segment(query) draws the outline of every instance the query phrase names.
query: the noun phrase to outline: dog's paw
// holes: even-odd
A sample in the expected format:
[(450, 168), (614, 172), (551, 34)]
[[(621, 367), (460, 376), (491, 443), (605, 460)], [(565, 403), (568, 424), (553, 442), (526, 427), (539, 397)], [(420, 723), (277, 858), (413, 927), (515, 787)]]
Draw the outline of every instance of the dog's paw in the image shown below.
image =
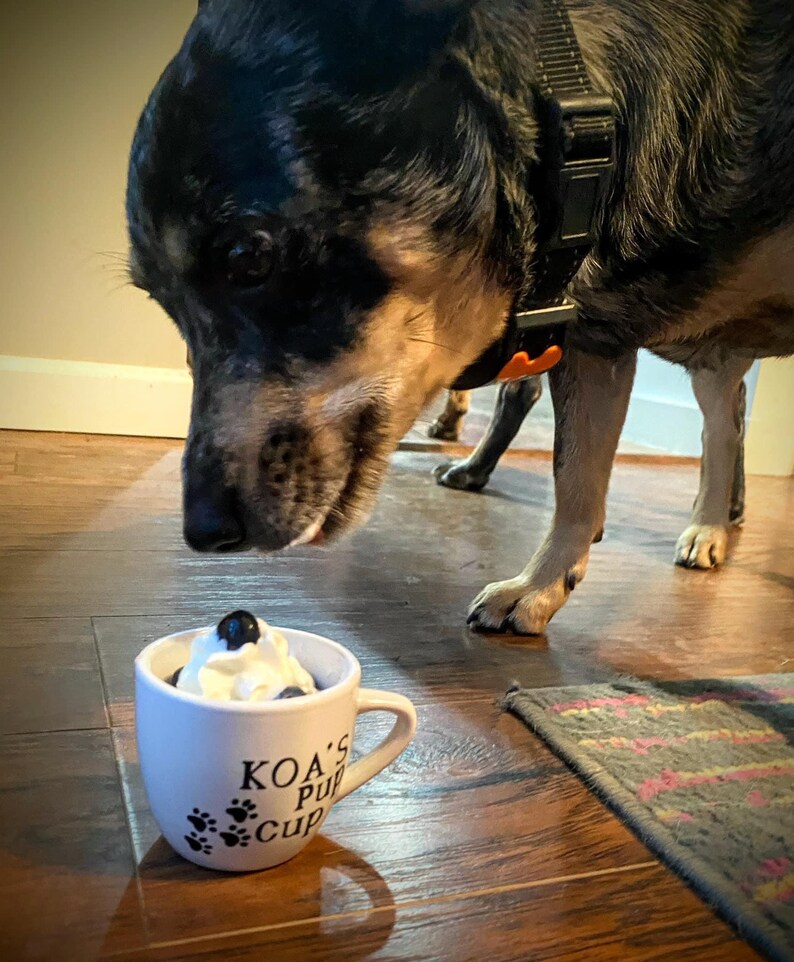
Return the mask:
[(678, 540), (675, 553), (675, 564), (685, 567), (707, 569), (717, 567), (725, 561), (728, 543), (728, 529), (720, 525), (707, 525), (693, 524), (686, 529)]
[(451, 423), (440, 418), (438, 418), (428, 427), (427, 432), (428, 437), (439, 440), (449, 441), (453, 442), (458, 440), (459, 436), (460, 425), (457, 421)]
[(550, 619), (565, 603), (570, 593), (585, 573), (574, 568), (550, 584), (540, 587), (533, 587), (524, 576), (487, 585), (474, 600), (470, 608), (467, 622), (474, 630), (501, 632), (511, 631), (518, 635), (536, 635), (543, 634)]
[(439, 485), (457, 490), (474, 491), (480, 491), (487, 485), (490, 475), (471, 470), (466, 460), (445, 463), (438, 466), (432, 471)]

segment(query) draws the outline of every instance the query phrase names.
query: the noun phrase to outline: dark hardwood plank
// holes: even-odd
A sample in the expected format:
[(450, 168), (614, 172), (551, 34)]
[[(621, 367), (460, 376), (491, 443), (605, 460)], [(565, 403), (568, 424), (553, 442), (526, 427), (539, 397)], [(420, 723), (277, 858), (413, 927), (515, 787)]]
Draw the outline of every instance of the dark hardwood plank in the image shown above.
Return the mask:
[[(21, 461), (30, 458), (43, 458), (41, 469), (43, 476), (56, 464), (69, 461), (72, 455), (78, 455), (83, 463), (93, 460), (100, 461), (104, 459), (107, 464), (107, 478), (118, 477), (120, 463), (129, 463), (134, 460), (155, 458), (164, 453), (181, 449), (182, 442), (171, 439), (34, 431), (22, 431), (3, 429), (0, 433), (0, 457), (5, 452), (20, 456)], [(90, 472), (93, 477), (98, 473), (93, 464)]]
[(8, 618), (3, 621), (0, 637), (0, 659), (3, 665), (0, 692), (0, 735), (18, 733), (106, 727), (107, 723), (100, 676), (91, 624), (87, 619), (36, 620), (19, 620)]
[(0, 738), (0, 957), (7, 960), (76, 960), (87, 962), (105, 952), (144, 944), (143, 921), (136, 901), (125, 899), (134, 867), (110, 735), (106, 730), (6, 736)]
[(17, 453), (15, 449), (0, 446), (0, 478), (4, 478), (13, 474), (16, 466)]
[(4, 551), (45, 552), (125, 551), (152, 545), (180, 550), (184, 548), (178, 519), (180, 508), (179, 454), (170, 451), (151, 464), (119, 465), (119, 475), (115, 480), (108, 477), (110, 465), (97, 463), (97, 459), (78, 459), (76, 464), (68, 464), (75, 476), (63, 476), (57, 464), (50, 469), (49, 475), (31, 476), (20, 474), (0, 478), (3, 511), (7, 511), (14, 522), (0, 529), (0, 546)]
[(180, 472), (181, 444), (172, 440), (0, 431), (0, 456), (14, 456), (15, 474), (0, 478), (2, 493), (0, 513), (6, 509), (14, 523), (0, 527), (0, 550), (20, 549), (52, 552), (56, 549), (78, 552), (90, 550), (129, 551), (131, 535), (144, 545), (154, 542), (162, 548), (164, 531), (168, 530), (170, 547), (183, 548), (179, 525), (173, 523), (180, 511)]
[(181, 443), (159, 439), (104, 438), (82, 435), (62, 435), (56, 448), (44, 440), (39, 444), (29, 444), (19, 448), (16, 455), (16, 475), (38, 485), (58, 483), (88, 487), (125, 487), (137, 481), (180, 481)]
[(688, 958), (702, 962), (757, 962), (759, 956), (736, 938), (684, 885), (658, 866), (547, 883), (523, 884), (512, 889), (473, 891), (463, 898), (404, 905), (384, 903), (381, 891), (373, 911), (320, 918), (303, 924), (234, 933), (222, 938), (171, 943), (119, 958), (203, 962), (252, 962), (268, 958), (288, 962), (350, 962), (367, 959), (394, 962), (624, 962), (670, 962)]
[[(385, 886), (394, 902), (414, 901), (538, 879), (548, 879), (588, 869), (612, 868), (652, 862), (652, 856), (525, 727), (483, 700), (463, 704), (422, 707), (416, 740), (390, 768), (334, 807), (323, 829), (323, 838), (291, 862), (259, 875), (223, 876), (194, 867), (175, 855), (161, 839), (148, 809), (139, 776), (132, 731), (115, 729), (146, 911), (152, 939), (170, 939), (259, 925), (277, 924), (363, 909)], [(364, 751), (385, 733), (386, 719), (372, 716), (362, 721), (355, 745)]]

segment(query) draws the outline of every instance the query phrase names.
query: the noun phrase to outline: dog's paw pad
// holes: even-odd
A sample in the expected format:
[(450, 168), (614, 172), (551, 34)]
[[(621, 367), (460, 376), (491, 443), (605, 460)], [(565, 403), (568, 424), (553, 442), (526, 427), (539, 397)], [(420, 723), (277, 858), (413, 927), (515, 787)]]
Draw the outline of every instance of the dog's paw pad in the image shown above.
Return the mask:
[(719, 525), (703, 525), (693, 524), (686, 529), (678, 540), (675, 553), (675, 564), (689, 568), (710, 569), (721, 565), (726, 559), (728, 543), (728, 531), (726, 527)]

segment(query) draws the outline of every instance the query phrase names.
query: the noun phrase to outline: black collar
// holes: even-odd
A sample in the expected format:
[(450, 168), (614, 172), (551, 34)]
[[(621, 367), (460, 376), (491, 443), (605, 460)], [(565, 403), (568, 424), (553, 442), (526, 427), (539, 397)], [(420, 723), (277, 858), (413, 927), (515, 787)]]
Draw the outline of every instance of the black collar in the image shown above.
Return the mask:
[(615, 158), (616, 125), (614, 105), (608, 97), (595, 93), (566, 9), (561, 0), (543, 0), (536, 43), (538, 70), (537, 113), (540, 124), (540, 160), (531, 173), (533, 199), (537, 210), (536, 254), (529, 283), (529, 293), (516, 299), (505, 333), (456, 379), (453, 389), (463, 390), (481, 386), (497, 379), (506, 380), (542, 373), (561, 359), (566, 326), (577, 317), (576, 307), (566, 294), (567, 287), (594, 246), (603, 206), (611, 181)]

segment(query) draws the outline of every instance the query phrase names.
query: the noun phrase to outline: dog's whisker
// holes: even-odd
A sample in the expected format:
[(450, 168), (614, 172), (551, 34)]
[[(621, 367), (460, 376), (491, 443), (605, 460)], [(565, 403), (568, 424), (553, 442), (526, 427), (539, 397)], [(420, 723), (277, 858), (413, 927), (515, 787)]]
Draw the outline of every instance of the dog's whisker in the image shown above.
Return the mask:
[(133, 280), (130, 275), (126, 270), (120, 270), (115, 268), (111, 268), (104, 271), (105, 274), (116, 279), (125, 284), (133, 285)]
[(128, 269), (129, 265), (129, 256), (127, 252), (111, 251), (98, 251), (96, 255), (106, 261), (113, 263), (111, 264), (121, 265)]
[(134, 277), (133, 278), (129, 256), (126, 252), (110, 251), (98, 251), (97, 256), (101, 259), (100, 268), (103, 272), (113, 275), (121, 282), (119, 287), (113, 289), (113, 294), (122, 288), (128, 286), (137, 286)]
[(110, 288), (109, 293), (115, 294), (127, 288), (135, 286), (131, 280), (129, 278), (121, 280)]
[(414, 342), (426, 344), (441, 348), (455, 354), (461, 355), (463, 353), (458, 350), (440, 342), (437, 342), (430, 339), (422, 338), (410, 337), (409, 340)]

